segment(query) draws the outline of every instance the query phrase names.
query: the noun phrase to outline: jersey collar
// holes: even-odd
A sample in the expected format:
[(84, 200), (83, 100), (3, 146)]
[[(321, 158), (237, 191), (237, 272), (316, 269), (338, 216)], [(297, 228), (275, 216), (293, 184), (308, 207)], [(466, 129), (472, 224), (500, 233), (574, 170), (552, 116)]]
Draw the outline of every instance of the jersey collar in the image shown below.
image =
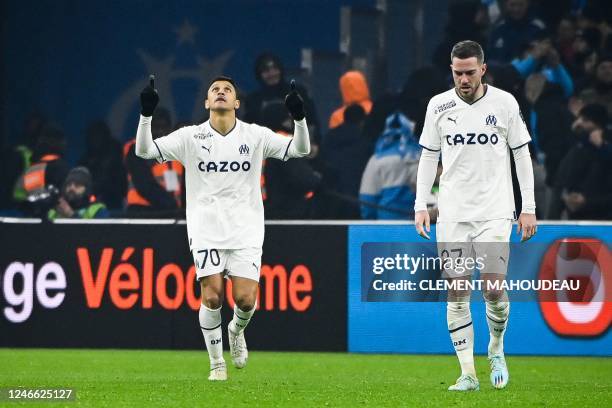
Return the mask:
[(488, 85), (487, 84), (483, 84), (484, 91), (482, 96), (475, 100), (470, 102), (465, 100), (464, 98), (460, 96), (461, 95), (457, 92), (456, 88), (454, 89), (457, 96), (461, 101), (469, 105), (472, 105), (484, 98), (487, 93), (488, 89)]
[(238, 123), (238, 119), (236, 118), (234, 125), (225, 135), (221, 133), (213, 127), (211, 122), (210, 121), (209, 119), (208, 124), (208, 125), (212, 131), (213, 131), (217, 134), (222, 137), (226, 137), (233, 133), (234, 131), (237, 127)]

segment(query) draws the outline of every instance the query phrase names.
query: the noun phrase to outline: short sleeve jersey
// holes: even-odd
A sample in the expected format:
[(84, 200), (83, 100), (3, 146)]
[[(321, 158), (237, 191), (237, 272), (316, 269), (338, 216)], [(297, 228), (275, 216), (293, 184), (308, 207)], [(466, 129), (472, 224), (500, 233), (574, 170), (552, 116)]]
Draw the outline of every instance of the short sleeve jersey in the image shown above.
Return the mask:
[(159, 151), (158, 161), (176, 160), (182, 163), (185, 169), (187, 226), (190, 248), (237, 249), (262, 246), (264, 237), (264, 212), (260, 182), (263, 159), (269, 158), (286, 160), (289, 146), (292, 139), (277, 134), (267, 128), (237, 120), (234, 128), (225, 136), (217, 132), (208, 121), (196, 126), (184, 127), (154, 141)]
[(458, 96), (454, 88), (433, 97), (428, 104), (424, 126), (420, 139), (420, 145), (426, 149), (441, 152), (443, 170), (440, 180), (438, 208), (439, 212), (439, 222), (453, 222), (484, 221), (494, 219), (515, 218), (514, 200), (510, 164), (510, 151), (528, 144), (531, 139), (516, 100), (512, 95), (500, 89), (487, 85), (483, 96), (472, 103), (468, 103)]

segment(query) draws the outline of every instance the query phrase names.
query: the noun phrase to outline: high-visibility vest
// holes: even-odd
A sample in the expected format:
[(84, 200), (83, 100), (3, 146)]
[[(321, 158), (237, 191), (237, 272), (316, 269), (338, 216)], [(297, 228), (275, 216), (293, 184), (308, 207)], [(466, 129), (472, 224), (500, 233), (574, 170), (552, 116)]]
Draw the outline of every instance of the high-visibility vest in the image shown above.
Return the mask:
[[(48, 163), (55, 160), (59, 160), (60, 156), (55, 154), (49, 154), (42, 156), (40, 160), (25, 170), (23, 174), (19, 178), (17, 182), (16, 190), (22, 190), (25, 194), (21, 195), (24, 200), (27, 196), (44, 192), (46, 185), (46, 172)], [(61, 186), (57, 186), (56, 187), (61, 188)]]
[[(173, 193), (173, 194), (178, 206), (181, 207), (182, 195), (182, 190), (181, 179), (184, 172), (183, 166), (178, 161), (168, 161), (170, 162), (158, 163), (157, 162), (151, 166), (151, 171), (154, 178), (166, 191)], [(133, 183), (131, 175), (128, 170), (128, 180), (127, 205), (132, 205), (151, 206), (151, 203), (141, 195), (135, 187)], [(178, 179), (177, 188), (173, 191), (167, 189), (166, 182), (165, 172), (174, 171)], [(135, 144), (135, 140), (131, 140), (124, 145), (123, 150), (124, 160), (126, 160), (131, 147)]]
[[(23, 162), (23, 173), (32, 165), (31, 161), (33, 153), (29, 147), (25, 145), (20, 145), (15, 148), (15, 151), (21, 155)], [(21, 182), (19, 180), (15, 183), (13, 191), (13, 199), (18, 202), (25, 201), (27, 197), (27, 194), (23, 187)]]
[[(93, 202), (88, 206), (81, 209), (75, 211), (75, 218), (86, 219), (91, 219), (95, 218), (97, 213), (101, 210), (107, 207), (102, 203), (97, 202)], [(58, 218), (57, 209), (53, 208), (48, 211), (48, 219), (52, 221)]]

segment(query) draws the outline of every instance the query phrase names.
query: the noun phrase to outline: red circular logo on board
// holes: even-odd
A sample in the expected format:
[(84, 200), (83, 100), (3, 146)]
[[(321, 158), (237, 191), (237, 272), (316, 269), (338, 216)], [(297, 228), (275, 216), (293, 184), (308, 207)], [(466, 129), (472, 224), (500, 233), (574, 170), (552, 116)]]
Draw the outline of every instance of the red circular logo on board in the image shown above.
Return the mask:
[(545, 253), (540, 269), (539, 280), (561, 280), (579, 282), (579, 289), (574, 291), (542, 291), (538, 293), (540, 306), (544, 319), (550, 328), (557, 334), (565, 336), (590, 337), (601, 335), (609, 328), (612, 321), (612, 256), (606, 244), (600, 240), (591, 238), (565, 238), (554, 242)]

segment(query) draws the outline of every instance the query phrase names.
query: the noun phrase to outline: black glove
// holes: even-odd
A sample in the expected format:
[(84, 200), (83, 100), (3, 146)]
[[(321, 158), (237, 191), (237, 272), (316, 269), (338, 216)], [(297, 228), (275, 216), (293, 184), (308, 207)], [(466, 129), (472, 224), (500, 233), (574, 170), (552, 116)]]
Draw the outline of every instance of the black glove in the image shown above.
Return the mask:
[(285, 105), (293, 119), (296, 121), (300, 121), (305, 117), (304, 106), (304, 102), (302, 98), (296, 90), (295, 80), (291, 80), (290, 87), (291, 85), (291, 91), (285, 98)]
[(159, 96), (154, 86), (155, 75), (150, 75), (150, 82), (148, 86), (144, 88), (140, 95), (141, 107), (141, 114), (146, 117), (152, 116), (157, 105), (159, 101)]

